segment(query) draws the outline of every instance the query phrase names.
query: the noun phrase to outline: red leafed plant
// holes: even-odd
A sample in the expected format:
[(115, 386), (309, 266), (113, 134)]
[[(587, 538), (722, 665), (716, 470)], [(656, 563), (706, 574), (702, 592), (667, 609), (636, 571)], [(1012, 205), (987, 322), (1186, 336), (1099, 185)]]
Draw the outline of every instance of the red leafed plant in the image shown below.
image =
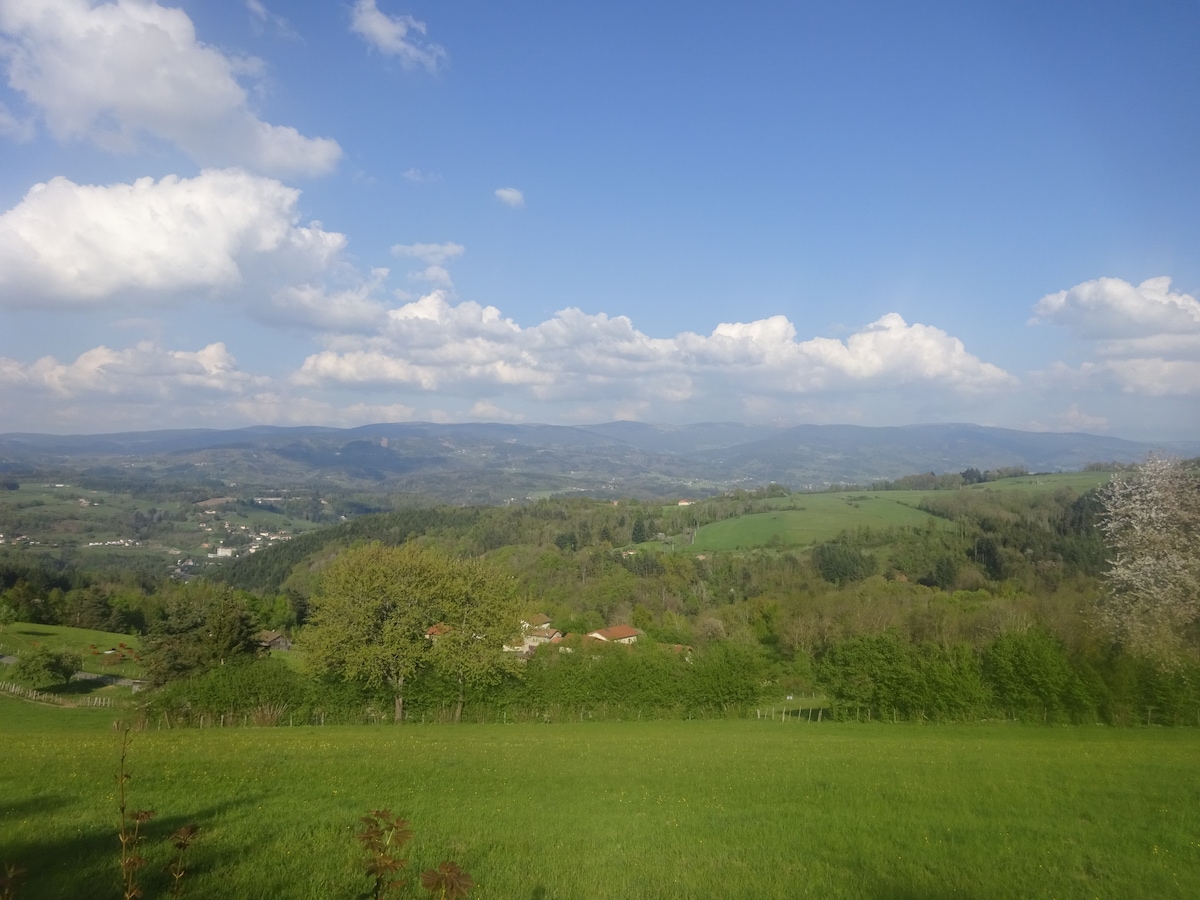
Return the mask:
[(406, 866), (407, 860), (394, 855), (412, 838), (412, 832), (406, 819), (394, 815), (390, 810), (380, 809), (360, 818), (363, 828), (356, 836), (363, 845), (367, 856), (364, 862), (365, 873), (374, 880), (371, 892), (365, 895), (373, 900), (379, 900), (404, 883), (394, 876)]
[(425, 890), (440, 900), (457, 900), (457, 898), (465, 898), (475, 885), (469, 874), (462, 870), (456, 863), (449, 861), (444, 861), (435, 869), (431, 869), (422, 873), (420, 877), (420, 883)]

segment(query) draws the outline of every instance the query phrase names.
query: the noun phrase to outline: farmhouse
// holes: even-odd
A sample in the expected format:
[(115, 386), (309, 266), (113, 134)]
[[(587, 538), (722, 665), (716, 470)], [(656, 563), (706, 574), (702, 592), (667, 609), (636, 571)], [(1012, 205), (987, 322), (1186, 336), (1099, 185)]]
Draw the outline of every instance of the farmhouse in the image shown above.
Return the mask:
[(292, 643), (288, 637), (282, 633), (277, 631), (260, 631), (256, 636), (259, 644), (263, 649), (286, 651), (292, 649)]
[(634, 644), (642, 634), (640, 630), (628, 625), (621, 624), (591, 632), (586, 636), (591, 638), (603, 641), (626, 644)]

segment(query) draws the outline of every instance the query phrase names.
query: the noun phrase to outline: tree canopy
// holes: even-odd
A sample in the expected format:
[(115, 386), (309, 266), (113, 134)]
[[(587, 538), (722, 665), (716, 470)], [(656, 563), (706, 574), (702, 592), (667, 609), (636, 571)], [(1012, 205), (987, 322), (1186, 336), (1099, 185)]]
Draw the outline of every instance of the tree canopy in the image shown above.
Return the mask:
[(504, 642), (519, 630), (512, 579), (476, 560), (456, 560), (436, 550), (410, 543), (395, 548), (375, 543), (345, 551), (324, 570), (312, 598), (310, 622), (301, 639), (315, 668), (375, 687), (388, 687), (395, 697), (395, 722), (402, 722), (405, 684), (429, 663), (435, 663), (458, 683), (460, 707), (464, 687), (496, 680), (507, 664), (502, 652)]

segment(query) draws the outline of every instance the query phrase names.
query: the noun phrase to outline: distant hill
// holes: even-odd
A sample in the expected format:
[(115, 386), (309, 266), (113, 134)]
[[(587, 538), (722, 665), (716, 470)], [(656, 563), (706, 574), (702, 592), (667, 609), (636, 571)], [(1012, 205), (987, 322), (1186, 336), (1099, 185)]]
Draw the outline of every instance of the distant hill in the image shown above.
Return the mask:
[(443, 502), (491, 503), (552, 493), (662, 496), (711, 493), (732, 487), (777, 482), (793, 488), (820, 487), (830, 483), (862, 483), (914, 473), (1023, 466), (1032, 471), (1075, 471), (1094, 461), (1132, 462), (1158, 448), (1188, 456), (1200, 454), (1200, 444), (1158, 445), (1080, 433), (1037, 433), (964, 424), (870, 427), (847, 425), (807, 425), (788, 428), (721, 423), (663, 427), (630, 421), (584, 426), (404, 423), (376, 424), (349, 429), (263, 426), (230, 430), (178, 430), (89, 435), (0, 434), (0, 469), (168, 479), (178, 482), (215, 480), (247, 486), (315, 486), (408, 493)]

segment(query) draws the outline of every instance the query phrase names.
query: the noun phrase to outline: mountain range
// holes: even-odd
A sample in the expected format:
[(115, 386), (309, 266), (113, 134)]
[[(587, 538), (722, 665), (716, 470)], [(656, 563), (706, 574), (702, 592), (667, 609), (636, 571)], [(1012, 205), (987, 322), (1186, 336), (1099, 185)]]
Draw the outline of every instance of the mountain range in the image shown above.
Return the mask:
[(447, 502), (492, 502), (556, 493), (662, 496), (695, 494), (775, 482), (797, 489), (819, 489), (833, 483), (867, 483), (908, 474), (1022, 466), (1034, 472), (1077, 471), (1090, 462), (1133, 462), (1155, 451), (1187, 456), (1200, 455), (1200, 443), (1161, 445), (1082, 433), (1027, 432), (967, 424), (948, 424), (877, 427), (841, 425), (762, 426), (722, 423), (664, 426), (622, 421), (591, 425), (389, 423), (352, 428), (259, 426), (230, 430), (195, 429), (88, 435), (0, 434), (0, 471), (57, 472), (276, 487), (323, 486), (349, 490), (409, 493)]

